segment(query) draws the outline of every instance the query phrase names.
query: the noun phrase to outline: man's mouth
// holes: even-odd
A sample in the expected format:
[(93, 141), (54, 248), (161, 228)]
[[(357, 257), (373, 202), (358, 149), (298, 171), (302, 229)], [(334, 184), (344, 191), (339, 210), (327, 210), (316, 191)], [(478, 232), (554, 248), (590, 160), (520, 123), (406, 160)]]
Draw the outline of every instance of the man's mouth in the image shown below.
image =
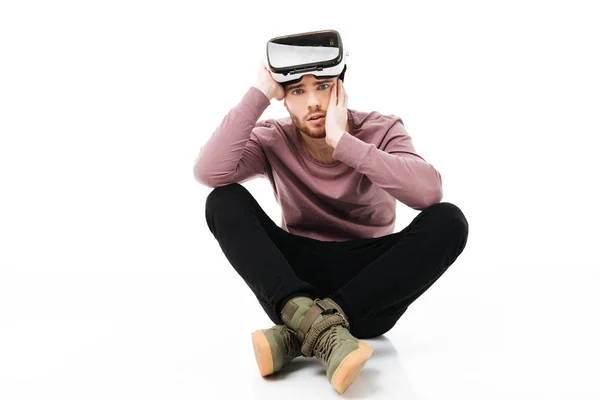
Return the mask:
[(317, 123), (322, 122), (325, 118), (326, 117), (322, 114), (318, 114), (320, 115), (317, 115), (310, 117), (308, 121), (312, 122), (313, 123)]

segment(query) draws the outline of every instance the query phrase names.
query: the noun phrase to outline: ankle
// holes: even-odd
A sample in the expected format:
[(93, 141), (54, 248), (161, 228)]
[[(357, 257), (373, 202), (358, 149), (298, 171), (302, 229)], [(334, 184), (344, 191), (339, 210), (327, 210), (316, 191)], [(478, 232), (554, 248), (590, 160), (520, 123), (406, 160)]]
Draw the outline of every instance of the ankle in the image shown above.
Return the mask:
[(284, 305), (281, 311), (281, 318), (284, 324), (291, 329), (295, 331), (298, 329), (300, 322), (306, 313), (314, 304), (314, 299), (306, 296), (296, 296), (287, 301)]
[(312, 350), (319, 336), (326, 330), (335, 325), (349, 326), (347, 319), (345, 315), (337, 303), (329, 299), (322, 300), (299, 296), (291, 299), (286, 303), (282, 311), (282, 319), (285, 325), (296, 333), (297, 339), (301, 345), (301, 351), (304, 356), (308, 357), (312, 357)]

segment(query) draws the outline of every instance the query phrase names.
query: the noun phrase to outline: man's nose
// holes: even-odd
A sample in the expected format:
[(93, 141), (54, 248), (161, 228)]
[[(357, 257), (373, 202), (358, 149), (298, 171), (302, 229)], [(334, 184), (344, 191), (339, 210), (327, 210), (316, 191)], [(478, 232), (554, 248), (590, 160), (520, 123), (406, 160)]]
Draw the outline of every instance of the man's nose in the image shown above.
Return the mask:
[(307, 106), (311, 109), (315, 109), (319, 107), (320, 106), (320, 102), (319, 98), (316, 93), (312, 92), (309, 92), (308, 95), (308, 102)]

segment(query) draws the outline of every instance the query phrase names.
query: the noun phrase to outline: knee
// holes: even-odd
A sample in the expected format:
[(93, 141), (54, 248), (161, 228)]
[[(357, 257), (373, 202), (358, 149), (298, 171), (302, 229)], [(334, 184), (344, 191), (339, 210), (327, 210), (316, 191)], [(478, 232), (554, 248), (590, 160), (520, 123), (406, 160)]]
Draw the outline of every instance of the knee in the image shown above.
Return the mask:
[(432, 205), (424, 210), (430, 217), (434, 218), (439, 225), (447, 230), (450, 230), (452, 234), (462, 238), (466, 240), (467, 236), (468, 236), (469, 226), (468, 222), (464, 214), (460, 208), (454, 204), (449, 202), (441, 202)]
[(212, 226), (216, 220), (236, 223), (240, 213), (246, 212), (247, 208), (243, 204), (251, 204), (252, 196), (245, 187), (238, 183), (234, 183), (213, 189), (206, 198), (205, 207), (205, 217), (209, 226)]
[(210, 192), (206, 199), (205, 206), (207, 213), (215, 211), (219, 207), (225, 206), (227, 204), (234, 198), (238, 198), (240, 194), (248, 190), (238, 183), (233, 183), (227, 185), (215, 188)]

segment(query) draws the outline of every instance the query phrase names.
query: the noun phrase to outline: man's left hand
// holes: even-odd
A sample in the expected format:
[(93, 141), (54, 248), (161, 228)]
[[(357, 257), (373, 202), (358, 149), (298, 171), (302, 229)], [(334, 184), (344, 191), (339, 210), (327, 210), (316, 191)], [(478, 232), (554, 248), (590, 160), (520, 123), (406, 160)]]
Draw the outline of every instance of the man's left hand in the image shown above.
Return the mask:
[(344, 88), (343, 83), (340, 79), (336, 79), (336, 82), (331, 89), (330, 97), (325, 124), (326, 132), (326, 143), (332, 147), (335, 148), (337, 144), (345, 132), (346, 126), (348, 121), (347, 106), (348, 97)]

